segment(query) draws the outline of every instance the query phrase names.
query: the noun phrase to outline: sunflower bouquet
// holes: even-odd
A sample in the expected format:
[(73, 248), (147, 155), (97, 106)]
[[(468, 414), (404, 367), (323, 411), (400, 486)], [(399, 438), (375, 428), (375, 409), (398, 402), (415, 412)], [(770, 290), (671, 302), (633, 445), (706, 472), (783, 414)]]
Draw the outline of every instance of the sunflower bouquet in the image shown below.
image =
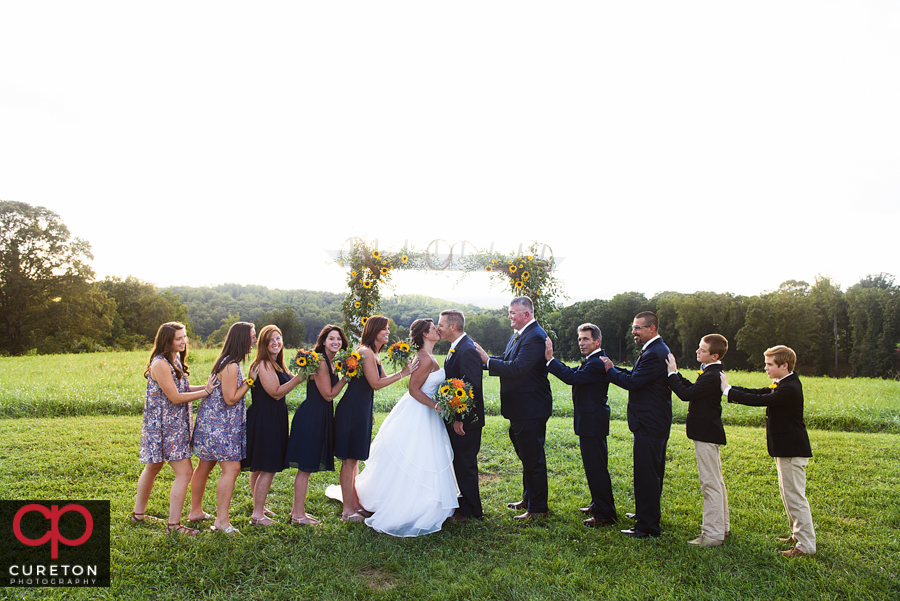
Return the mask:
[(441, 417), (450, 425), (458, 418), (463, 418), (470, 413), (472, 408), (471, 401), (474, 397), (473, 385), (458, 378), (444, 380), (432, 398), (438, 404)]
[(320, 356), (314, 351), (306, 349), (298, 349), (296, 355), (290, 362), (288, 366), (290, 370), (298, 373), (302, 373), (305, 379), (310, 379), (315, 375), (320, 363)]
[(411, 347), (409, 343), (405, 341), (398, 341), (389, 347), (388, 352), (388, 358), (395, 370), (401, 370), (407, 363), (411, 354)]
[(347, 379), (351, 379), (362, 375), (362, 363), (364, 358), (357, 350), (343, 349), (336, 353), (333, 363), (335, 371), (338, 375)]

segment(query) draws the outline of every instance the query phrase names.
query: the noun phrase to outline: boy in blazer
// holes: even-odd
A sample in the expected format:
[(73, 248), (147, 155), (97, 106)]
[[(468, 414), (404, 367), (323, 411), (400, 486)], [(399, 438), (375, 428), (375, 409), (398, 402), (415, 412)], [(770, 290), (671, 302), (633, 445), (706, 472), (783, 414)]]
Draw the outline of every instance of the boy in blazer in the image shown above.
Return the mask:
[(726, 437), (721, 418), (721, 401), (720, 374), (723, 368), (721, 360), (728, 350), (728, 339), (718, 334), (709, 334), (701, 339), (696, 352), (697, 359), (701, 365), (699, 376), (693, 384), (678, 372), (674, 356), (670, 353), (667, 358), (668, 384), (671, 390), (683, 401), (689, 402), (686, 424), (686, 434), (694, 443), (701, 492), (704, 500), (701, 534), (688, 544), (704, 547), (714, 547), (722, 545), (725, 537), (730, 532), (730, 519), (726, 487), (723, 479), (719, 447), (726, 444)]
[(608, 526), (617, 523), (617, 517), (608, 467), (608, 454), (607, 437), (609, 433), (610, 409), (608, 402), (608, 382), (604, 365), (600, 358), (605, 355), (601, 347), (602, 335), (598, 326), (586, 322), (577, 328), (579, 350), (583, 356), (581, 365), (573, 370), (553, 357), (553, 344), (548, 336), (545, 343), (545, 357), (548, 371), (567, 384), (571, 385), (574, 414), (574, 433), (578, 435), (583, 465), (591, 496), (591, 504), (582, 510), (593, 516), (583, 520), (584, 525), (590, 527)]
[(766, 407), (766, 429), (768, 452), (776, 461), (780, 491), (791, 529), (791, 535), (777, 540), (796, 544), (793, 548), (780, 552), (783, 556), (794, 557), (816, 554), (816, 538), (809, 503), (805, 495), (806, 481), (805, 468), (812, 454), (808, 435), (803, 418), (803, 394), (801, 382), (793, 370), (796, 364), (796, 353), (788, 347), (780, 345), (765, 350), (765, 371), (774, 382), (766, 388), (752, 389), (730, 386), (724, 372), (720, 374), (722, 392), (731, 403)]

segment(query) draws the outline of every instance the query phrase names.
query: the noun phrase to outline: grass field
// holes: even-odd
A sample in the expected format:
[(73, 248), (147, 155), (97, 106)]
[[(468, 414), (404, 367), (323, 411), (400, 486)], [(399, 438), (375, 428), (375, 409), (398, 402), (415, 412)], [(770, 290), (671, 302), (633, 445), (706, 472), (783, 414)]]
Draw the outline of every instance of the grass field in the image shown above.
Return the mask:
[[(691, 442), (684, 436), (684, 425), (674, 424), (668, 449), (661, 538), (652, 540), (627, 539), (615, 529), (585, 529), (577, 508), (588, 501), (567, 388), (554, 382), (555, 415), (548, 424), (547, 447), (552, 516), (524, 526), (514, 522), (504, 503), (521, 495), (521, 469), (506, 435), (506, 420), (488, 416), (480, 460), (485, 521), (447, 525), (440, 533), (413, 539), (397, 539), (375, 533), (364, 525), (340, 522), (340, 504), (324, 498), (324, 487), (337, 481), (337, 473), (313, 474), (307, 511), (323, 519), (321, 527), (293, 528), (288, 525), (293, 469), (276, 476), (269, 503), (281, 523), (263, 530), (247, 525), (251, 507), (246, 473), (238, 479), (231, 520), (244, 534), (234, 539), (206, 533), (194, 539), (167, 536), (160, 524), (134, 526), (127, 523), (141, 466), (137, 463), (144, 384), (140, 376), (147, 354), (104, 355), (0, 359), (0, 407), (5, 416), (36, 412), (35, 417), (0, 418), (0, 499), (110, 499), (112, 506), (112, 586), (108, 589), (0, 589), (0, 598), (236, 599), (900, 599), (900, 477), (897, 382), (804, 378), (808, 411), (814, 407), (822, 426), (809, 430), (814, 454), (808, 469), (808, 493), (817, 530), (818, 554), (790, 561), (775, 552), (786, 547), (773, 539), (787, 534), (787, 523), (778, 493), (774, 462), (766, 453), (761, 409), (726, 406), (726, 416), (749, 424), (727, 426), (728, 442), (722, 453), (732, 515), (732, 535), (720, 549), (698, 549), (685, 544), (698, 533), (702, 504)], [(619, 516), (633, 509), (631, 478), (631, 434), (619, 418), (610, 425), (610, 468)], [(166, 467), (157, 480), (147, 512), (165, 517), (172, 472)], [(402, 389), (395, 385), (377, 396), (378, 422)], [(212, 359), (197, 353), (192, 380), (200, 382)], [(611, 386), (614, 416), (624, 416), (624, 393)], [(757, 374), (732, 374), (733, 383), (764, 385)], [(205, 497), (205, 510), (214, 510), (215, 470)], [(487, 379), (490, 406), (499, 409), (495, 379)], [(675, 401), (676, 415), (684, 416), (685, 403)], [(54, 409), (53, 400), (67, 403), (65, 412)]]
[[(0, 418), (93, 415), (138, 415), (142, 414), (147, 382), (142, 376), (149, 357), (146, 351), (137, 352), (0, 358)], [(805, 394), (805, 419), (810, 428), (844, 431), (900, 433), (900, 381), (862, 378), (854, 379), (834, 379), (802, 376)], [(763, 411), (756, 408), (727, 404), (722, 414), (726, 425), (760, 426), (764, 423)], [(191, 383), (203, 384), (218, 351), (209, 349), (190, 352)], [(554, 416), (572, 417), (571, 388), (551, 376), (554, 399)], [(500, 415), (499, 384), (498, 378), (485, 378), (486, 412), (490, 415)], [(387, 412), (402, 393), (405, 382), (381, 390), (376, 395), (376, 410)], [(730, 372), (729, 381), (734, 385), (761, 387), (770, 382), (763, 373)], [(613, 419), (625, 419), (627, 392), (611, 385), (610, 398)], [(688, 405), (674, 398), (673, 412), (675, 423), (684, 423)], [(292, 411), (302, 401), (305, 390), (299, 386), (286, 400)], [(685, 370), (685, 375), (692, 380), (696, 378), (694, 370)]]

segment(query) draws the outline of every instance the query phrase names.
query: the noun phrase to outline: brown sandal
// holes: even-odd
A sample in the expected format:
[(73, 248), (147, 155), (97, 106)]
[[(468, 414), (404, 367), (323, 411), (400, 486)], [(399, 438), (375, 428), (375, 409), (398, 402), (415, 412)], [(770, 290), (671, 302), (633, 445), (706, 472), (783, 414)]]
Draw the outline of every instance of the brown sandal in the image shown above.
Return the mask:
[(139, 524), (152, 521), (161, 521), (154, 516), (150, 516), (143, 513), (138, 513), (132, 512), (129, 518), (130, 523), (135, 524)]
[(184, 526), (179, 522), (177, 523), (168, 523), (166, 532), (169, 534), (176, 533), (194, 536), (199, 534), (198, 530), (190, 528)]

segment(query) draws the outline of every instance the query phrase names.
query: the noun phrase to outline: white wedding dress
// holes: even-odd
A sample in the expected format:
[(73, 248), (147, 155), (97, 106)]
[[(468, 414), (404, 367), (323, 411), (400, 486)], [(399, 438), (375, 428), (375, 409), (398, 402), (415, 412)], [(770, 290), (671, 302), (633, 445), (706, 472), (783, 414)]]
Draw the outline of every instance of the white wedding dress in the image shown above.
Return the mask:
[[(458, 505), (458, 489), (452, 463), (453, 454), (445, 424), (436, 410), (419, 402), (407, 392), (395, 406), (382, 424), (371, 446), (369, 457), (355, 483), (361, 506), (375, 514), (365, 520), (366, 524), (379, 532), (399, 537), (412, 537), (437, 532)], [(431, 398), (444, 378), (444, 369), (430, 373), (421, 390)], [(340, 499), (340, 486), (330, 486), (326, 492), (329, 497)]]

